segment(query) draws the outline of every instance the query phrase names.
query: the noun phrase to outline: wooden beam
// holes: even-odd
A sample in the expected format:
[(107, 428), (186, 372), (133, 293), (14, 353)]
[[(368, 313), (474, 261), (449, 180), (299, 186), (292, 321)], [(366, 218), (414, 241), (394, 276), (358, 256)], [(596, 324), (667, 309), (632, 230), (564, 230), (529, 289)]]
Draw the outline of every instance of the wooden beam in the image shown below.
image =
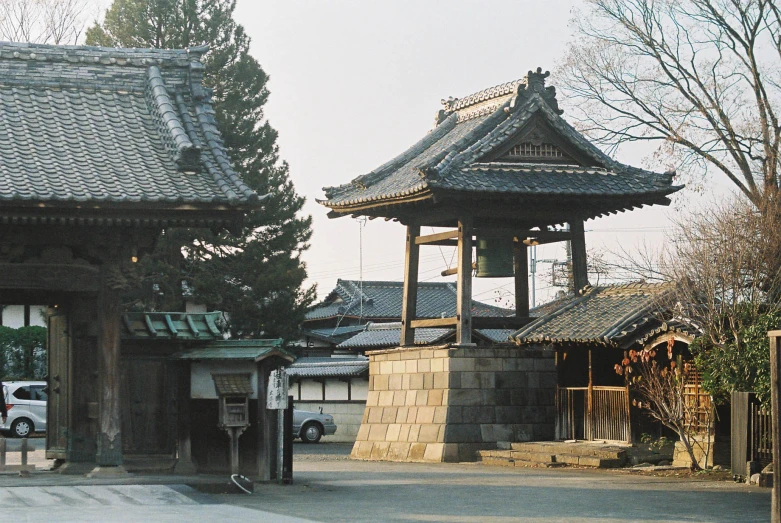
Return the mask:
[(415, 243), (418, 245), (430, 244), (434, 244), (443, 240), (453, 239), (458, 237), (458, 230), (452, 230), (440, 233), (430, 234), (432, 235), (419, 236), (415, 238)]
[[(454, 275), (458, 273), (458, 269), (459, 268), (455, 267), (453, 268), (447, 269), (441, 272), (441, 276), (444, 277)], [(476, 263), (472, 263), (472, 269), (474, 270), (477, 268)]]
[(0, 263), (0, 289), (57, 292), (91, 292), (96, 293), (100, 288), (99, 268), (93, 266), (81, 265), (34, 263)]
[(412, 324), (416, 317), (419, 259), (419, 245), (415, 242), (420, 235), (420, 226), (416, 224), (412, 224), (407, 226), (403, 295), (401, 323), (402, 323), (400, 344), (403, 346), (409, 346), (414, 345), (414, 328)]
[(444, 318), (422, 319), (415, 320), (411, 321), (413, 329), (418, 328), (426, 328), (449, 327), (456, 326), (458, 322), (458, 319), (454, 317)]
[(571, 233), (572, 270), (573, 278), (574, 292), (577, 293), (589, 284), (588, 279), (587, 262), (587, 258), (583, 220), (575, 219), (569, 222)]
[(471, 344), (472, 313), (471, 315), (472, 296), (472, 216), (463, 216), (459, 218), (458, 233), (458, 262), (457, 285), (457, 297), (456, 316), (458, 320), (456, 327), (456, 344)]
[(528, 255), (527, 246), (522, 243), (514, 243), (514, 258), (515, 298), (516, 318), (524, 318), (529, 316), (529, 291), (528, 268)]

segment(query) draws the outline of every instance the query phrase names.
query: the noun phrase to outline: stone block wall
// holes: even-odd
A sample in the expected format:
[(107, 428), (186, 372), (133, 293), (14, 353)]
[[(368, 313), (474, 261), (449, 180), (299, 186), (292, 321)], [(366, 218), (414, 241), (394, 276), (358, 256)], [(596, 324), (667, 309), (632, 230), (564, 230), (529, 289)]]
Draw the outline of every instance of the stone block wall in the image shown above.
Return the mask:
[(367, 353), (370, 359), (369, 392), (365, 411), (351, 456), (358, 459), (401, 461), (473, 461), (479, 450), (495, 448), (498, 441), (522, 442), (553, 439), (555, 427), (555, 399), (556, 373), (553, 351), (521, 348), (511, 345), (498, 345), (484, 348), (443, 345), (437, 347), (401, 348)]

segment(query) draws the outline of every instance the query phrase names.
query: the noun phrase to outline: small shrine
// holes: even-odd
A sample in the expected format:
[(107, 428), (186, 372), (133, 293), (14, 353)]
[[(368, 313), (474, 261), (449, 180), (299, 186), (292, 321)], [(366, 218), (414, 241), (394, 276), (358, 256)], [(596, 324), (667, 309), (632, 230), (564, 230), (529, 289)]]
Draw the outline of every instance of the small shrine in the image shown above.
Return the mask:
[[(528, 246), (570, 240), (572, 256), (572, 290), (578, 292), (588, 285), (584, 221), (653, 204), (669, 205), (668, 196), (681, 188), (673, 185), (673, 173), (658, 173), (620, 164), (598, 149), (562, 118), (554, 87), (546, 86), (547, 73), (538, 68), (525, 78), (486, 89), (466, 97), (443, 100), (433, 130), (406, 151), (376, 169), (342, 186), (324, 188), (330, 217), (357, 216), (395, 220), (407, 227), (400, 348), (370, 354), (370, 387), (367, 412), (352, 455), (359, 458), (446, 461), (469, 458), (475, 450), (500, 442), (553, 438), (554, 427), (555, 364), (552, 353), (501, 348), (475, 349), (471, 337), (472, 329), (491, 328), (518, 329), (529, 322)], [(457, 246), (457, 267), (442, 274), (457, 274), (457, 306), (453, 317), (419, 319), (416, 312), (420, 246)], [(473, 317), (471, 294), (473, 271), (475, 277), (515, 277), (515, 317)], [(414, 348), (414, 329), (456, 326), (456, 342), (432, 349)], [(423, 226), (447, 229), (433, 234), (420, 234)]]

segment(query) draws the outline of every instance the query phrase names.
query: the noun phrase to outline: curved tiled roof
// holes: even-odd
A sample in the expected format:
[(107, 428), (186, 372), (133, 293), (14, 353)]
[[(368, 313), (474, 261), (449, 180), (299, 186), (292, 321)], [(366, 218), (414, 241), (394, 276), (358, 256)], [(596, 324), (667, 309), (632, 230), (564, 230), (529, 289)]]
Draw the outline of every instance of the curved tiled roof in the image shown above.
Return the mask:
[[(537, 71), (532, 88), (526, 88), (531, 80), (511, 82), (459, 99), (444, 100), (445, 109), (439, 112), (436, 127), (408, 150), (371, 172), (341, 186), (324, 188), (326, 199), (317, 201), (338, 213), (359, 213), (368, 208), (437, 198), (440, 202), (447, 197), (475, 192), (494, 197), (528, 198), (593, 196), (602, 198), (586, 218), (647, 204), (668, 203), (666, 196), (681, 188), (672, 185), (673, 173), (658, 173), (627, 166), (615, 161), (592, 144), (561, 117), (552, 87), (544, 87), (544, 75)], [(544, 162), (532, 163), (485, 161), (491, 154), (507, 144), (519, 133), (537, 121), (542, 121), (563, 141), (584, 160), (586, 164), (554, 165)]]
[(659, 305), (661, 296), (671, 291), (670, 284), (650, 284), (641, 282), (610, 286), (587, 288), (583, 295), (565, 302), (557, 308), (514, 333), (511, 337), (519, 344), (585, 344), (624, 348), (636, 342), (643, 343), (656, 334), (673, 330), (696, 335), (697, 329), (681, 320), (665, 320)]
[(369, 361), (367, 357), (360, 356), (356, 358), (328, 358), (306, 357), (298, 358), (293, 364), (286, 368), (287, 375), (294, 378), (335, 377), (350, 377), (367, 376), (369, 371)]
[[(338, 279), (335, 289), (320, 303), (312, 307), (306, 314), (306, 322), (341, 316), (360, 317), (370, 319), (397, 320), (401, 318), (403, 291), (403, 282), (391, 281), (363, 281), (362, 286), (360, 281)], [(455, 316), (456, 302), (456, 284), (447, 282), (420, 282), (418, 285), (417, 318), (434, 318)], [(472, 315), (489, 317), (512, 316), (514, 311), (472, 300)]]
[(182, 209), (194, 205), (202, 209), (249, 209), (257, 207), (259, 198), (232, 169), (214, 117), (209, 91), (201, 85), (203, 66), (200, 60), (206, 48), (183, 50), (121, 49), (79, 46), (56, 46), (0, 42), (0, 216), (12, 207), (49, 205), (60, 208), (82, 207), (87, 203), (93, 208), (109, 204), (122, 208)]

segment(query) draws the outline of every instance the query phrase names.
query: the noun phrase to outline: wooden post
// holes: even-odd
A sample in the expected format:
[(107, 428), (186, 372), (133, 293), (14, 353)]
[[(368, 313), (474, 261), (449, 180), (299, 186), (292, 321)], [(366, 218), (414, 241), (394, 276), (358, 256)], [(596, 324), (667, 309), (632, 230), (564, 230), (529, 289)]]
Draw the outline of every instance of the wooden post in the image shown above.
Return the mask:
[(97, 467), (119, 467), (123, 464), (120, 410), (121, 406), (120, 397), (120, 291), (109, 284), (109, 272), (117, 267), (109, 261), (102, 268), (102, 287), (99, 299), (98, 318), (100, 329), (98, 350), (99, 388), (99, 420), (97, 454)]
[(773, 449), (773, 479), (771, 513), (771, 523), (781, 523), (781, 476), (779, 472), (781, 468), (781, 433), (778, 428), (781, 421), (781, 411), (779, 407), (781, 399), (781, 385), (779, 381), (781, 374), (781, 331), (769, 331), (770, 341), (771, 398), (772, 439)]
[(420, 246), (414, 241), (420, 234), (420, 226), (417, 224), (409, 224), (407, 228), (403, 295), (401, 324), (402, 322), (400, 344), (403, 346), (409, 346), (414, 345), (414, 330), (411, 325), (411, 322), (416, 319), (417, 291), (418, 287), (419, 252)]
[(526, 245), (521, 242), (515, 242), (514, 248), (515, 298), (516, 318), (525, 318), (529, 316), (529, 293), (528, 270), (528, 253)]
[(584, 221), (575, 219), (569, 222), (571, 235), (572, 269), (574, 292), (577, 293), (588, 285), (587, 259), (584, 228)]
[(587, 417), (589, 426), (585, 435), (588, 440), (594, 440), (595, 433), (594, 429), (593, 406), (593, 380), (592, 357), (592, 350), (588, 349), (588, 378), (587, 403)]
[(456, 338), (456, 344), (471, 344), (471, 329), (472, 323), (471, 319), (472, 283), (472, 217), (468, 216), (459, 218), (458, 229), (458, 264), (457, 287), (457, 306), (456, 315), (457, 319)]
[(272, 368), (271, 363), (268, 359), (260, 361), (257, 365), (258, 380), (257, 431), (257, 466), (258, 464), (257, 476), (260, 481), (270, 481), (272, 477), (271, 471), (273, 464), (271, 439), (272, 437), (271, 420), (269, 418), (269, 411), (266, 403), (268, 382)]

